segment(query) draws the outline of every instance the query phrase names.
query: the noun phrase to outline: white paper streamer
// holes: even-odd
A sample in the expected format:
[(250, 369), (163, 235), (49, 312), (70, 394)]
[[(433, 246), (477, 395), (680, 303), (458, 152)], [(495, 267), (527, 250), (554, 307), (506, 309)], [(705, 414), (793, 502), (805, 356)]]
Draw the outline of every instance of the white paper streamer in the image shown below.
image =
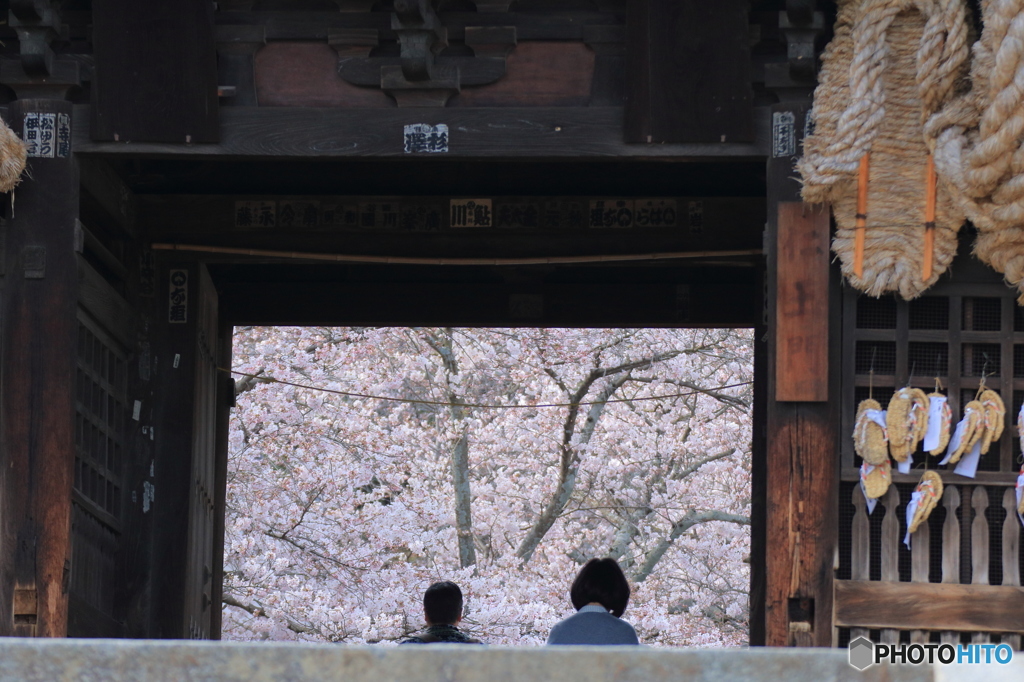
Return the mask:
[(906, 508), (906, 523), (907, 530), (903, 541), (908, 550), (911, 549), (911, 538), (910, 527), (921, 499), (924, 493), (920, 491), (914, 491), (912, 495), (911, 499)]
[(940, 466), (948, 463), (952, 455), (959, 447), (968, 425), (969, 412), (958, 423), (949, 443), (945, 457), (939, 462)]
[(866, 502), (866, 506), (868, 515), (871, 515), (877, 504), (877, 498), (873, 498), (869, 497), (865, 487), (864, 478), (876, 467), (865, 462), (861, 465), (861, 473), (860, 486)]
[[(1019, 510), (1022, 497), (1024, 494), (1024, 470), (1023, 468), (1017, 479), (1015, 492), (1018, 508)], [(1024, 525), (1024, 516), (1018, 510), (1018, 516), (1021, 521), (1022, 525)], [(863, 489), (863, 482), (862, 487)]]
[(928, 425), (923, 441), (923, 447), (926, 452), (936, 449), (940, 442), (942, 427), (942, 411), (947, 402), (947, 398), (943, 396), (930, 397)]
[(979, 439), (970, 452), (962, 457), (954, 470), (954, 473), (973, 479), (975, 476), (980, 457), (981, 440)]
[(1021, 409), (1018, 415), (1017, 421), (1021, 451), (1024, 452), (1024, 405), (1023, 403)]
[(885, 430), (887, 427), (886, 422), (887, 410), (882, 410), (868, 409), (863, 413), (866, 417), (880, 426)]
[(900, 473), (905, 474), (909, 474), (913, 464), (913, 453), (908, 453), (907, 459), (902, 462), (897, 462), (897, 468)]

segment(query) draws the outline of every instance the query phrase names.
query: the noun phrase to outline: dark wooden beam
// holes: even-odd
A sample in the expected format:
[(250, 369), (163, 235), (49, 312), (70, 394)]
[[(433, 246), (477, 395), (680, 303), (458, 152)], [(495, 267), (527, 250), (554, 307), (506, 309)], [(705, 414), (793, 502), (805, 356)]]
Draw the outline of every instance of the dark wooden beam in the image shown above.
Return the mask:
[(494, 160), (505, 158), (574, 158), (683, 160), (707, 158), (736, 160), (765, 158), (770, 137), (767, 111), (758, 113), (756, 132), (751, 142), (632, 145), (623, 141), (624, 109), (617, 107), (571, 108), (515, 108), (373, 109), (349, 110), (298, 107), (290, 108), (229, 107), (220, 111), (220, 142), (216, 144), (167, 144), (123, 139), (119, 142), (95, 142), (89, 139), (87, 110), (78, 115), (74, 138), (75, 152), (83, 154), (127, 157), (248, 158), (305, 158), (334, 159), (369, 157), (412, 158), (404, 150), (404, 126), (418, 123), (445, 124), (449, 129), (449, 153), (432, 155), (441, 158), (476, 158)]
[[(780, 251), (779, 236), (795, 226), (779, 222), (801, 219), (802, 212), (778, 211), (779, 203), (799, 201), (799, 187), (792, 170), (808, 106), (782, 103), (771, 110), (795, 144), (779, 146), (768, 162), (768, 280), (768, 366), (767, 445), (765, 467), (767, 474), (766, 545), (765, 643), (770, 646), (833, 646), (832, 603), (833, 564), (838, 535), (838, 476), (839, 372), (831, 372), (828, 379), (829, 402), (780, 402), (777, 388), (790, 382), (792, 377), (779, 377), (779, 371), (790, 371), (788, 364), (779, 364), (778, 330), (785, 303), (779, 284)], [(827, 366), (837, 367), (841, 350), (840, 291), (838, 273), (832, 267), (827, 303), (819, 313), (817, 324), (827, 327)], [(827, 259), (817, 267), (827, 268)]]
[(629, 16), (627, 40), (627, 71), (628, 95), (625, 140), (635, 143), (751, 142), (756, 139), (754, 127), (747, 0), (721, 0), (711, 3), (700, 0), (629, 0)]
[[(76, 161), (53, 146), (50, 158), (30, 158), (26, 176), (17, 192), (17, 211), (7, 217), (2, 305), (3, 337), (0, 401), (0, 559), (0, 635), (63, 637), (67, 634), (72, 477), (75, 448), (75, 395), (78, 286), (74, 235), (78, 209), (78, 173)], [(56, 100), (18, 100), (11, 105), (11, 120), (21, 123), (32, 113), (47, 117), (51, 124), (72, 113), (70, 103)]]
[(436, 268), (222, 265), (211, 268), (221, 296), (221, 312), (227, 322), (238, 325), (351, 325), (554, 326), (606, 327), (639, 326), (748, 327), (757, 323), (760, 280), (754, 268), (671, 268), (660, 270), (597, 268), (558, 269), (546, 268)]
[(966, 632), (1003, 632), (1024, 633), (1024, 587), (971, 584), (919, 583), (848, 580), (836, 580), (835, 585), (835, 626), (840, 627), (881, 628)]
[[(467, 27), (515, 27), (519, 41), (540, 40), (578, 41), (583, 39), (585, 27), (595, 25), (607, 26), (624, 23), (622, 13), (585, 11), (560, 11), (556, 13), (534, 12), (440, 12), (439, 16), (450, 40), (464, 41)], [(218, 25), (256, 25), (265, 27), (267, 41), (303, 41), (326, 40), (334, 31), (370, 29), (379, 31), (381, 39), (392, 41), (397, 40), (397, 33), (392, 29), (390, 13), (382, 12), (247, 11), (219, 12), (217, 19)]]
[(202, 0), (164, 0), (158, 3), (140, 3), (133, 0), (95, 0), (93, 4), (93, 34), (95, 69), (93, 96), (95, 108), (91, 122), (92, 138), (98, 140), (132, 142), (208, 143), (218, 140), (216, 54), (213, 31), (213, 4)]

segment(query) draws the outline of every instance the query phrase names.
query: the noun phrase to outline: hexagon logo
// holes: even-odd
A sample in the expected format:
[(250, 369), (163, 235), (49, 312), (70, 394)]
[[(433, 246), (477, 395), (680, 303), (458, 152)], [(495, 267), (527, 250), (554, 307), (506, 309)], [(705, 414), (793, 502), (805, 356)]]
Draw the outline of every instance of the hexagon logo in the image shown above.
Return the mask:
[(858, 670), (862, 671), (874, 664), (874, 645), (871, 641), (864, 637), (859, 637), (849, 643), (849, 664)]

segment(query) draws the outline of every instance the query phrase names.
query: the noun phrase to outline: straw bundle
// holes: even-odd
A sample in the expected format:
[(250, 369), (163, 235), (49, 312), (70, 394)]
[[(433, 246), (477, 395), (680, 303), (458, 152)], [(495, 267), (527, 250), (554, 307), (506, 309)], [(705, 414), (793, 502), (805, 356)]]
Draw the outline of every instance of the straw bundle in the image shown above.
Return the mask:
[(19, 184), (23, 172), (26, 166), (27, 154), (27, 148), (24, 142), (0, 119), (0, 192), (10, 192)]
[(922, 493), (908, 530), (911, 534), (915, 532), (921, 523), (925, 521), (937, 505), (943, 494), (943, 484), (940, 476), (934, 471), (925, 471), (914, 491)]
[(1024, 304), (1024, 137), (1024, 0), (982, 0), (983, 30), (979, 41), (974, 44), (970, 92), (951, 102), (927, 122), (924, 132), (934, 146), (936, 170), (954, 192), (956, 200), (980, 232), (974, 246), (975, 255), (998, 271), (1021, 292), (1017, 302)]
[[(928, 182), (929, 154), (922, 123), (954, 96), (957, 82), (967, 69), (969, 36), (963, 0), (841, 0), (834, 37), (823, 55), (823, 67), (812, 113), (816, 129), (804, 141), (804, 156), (797, 165), (803, 181), (803, 199), (813, 203), (829, 201), (838, 227), (832, 249), (839, 256), (844, 276), (856, 288), (875, 297), (894, 290), (907, 300), (919, 296), (947, 269), (957, 249), (956, 234), (965, 216), (942, 182), (931, 195)], [(934, 229), (927, 228), (930, 196), (934, 196)], [(865, 171), (866, 182), (858, 184), (858, 172)], [(857, 208), (866, 200), (866, 212)]]

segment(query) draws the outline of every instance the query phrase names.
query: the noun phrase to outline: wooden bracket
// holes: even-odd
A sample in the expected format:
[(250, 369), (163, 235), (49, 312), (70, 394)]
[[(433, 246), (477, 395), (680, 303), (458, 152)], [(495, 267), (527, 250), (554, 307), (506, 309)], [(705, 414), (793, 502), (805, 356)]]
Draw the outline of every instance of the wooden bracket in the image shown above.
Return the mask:
[(15, 29), (19, 39), (21, 66), (28, 76), (41, 79), (50, 76), (53, 68), (54, 54), (50, 46), (57, 38), (68, 38), (68, 26), (61, 24), (59, 10), (51, 4), (50, 0), (12, 0), (9, 21), (10, 26)]
[[(256, 52), (266, 44), (266, 27), (262, 25), (244, 25), (218, 24), (215, 28), (215, 36), (218, 61), (218, 75), (219, 81), (218, 96), (232, 98), (226, 104), (258, 106), (255, 82), (255, 70), (254, 61)], [(222, 95), (222, 89), (233, 88), (233, 91), (224, 90)]]
[(24, 625), (36, 625), (38, 616), (38, 602), (36, 588), (15, 588), (13, 598), (13, 607), (12, 611), (15, 624)]
[(436, 0), (396, 0), (390, 26), (398, 36), (400, 53), (399, 57), (369, 56), (379, 44), (379, 31), (372, 29), (330, 30), (327, 41), (339, 55), (338, 75), (349, 84), (365, 87), (379, 87), (396, 100), (399, 106), (425, 106), (442, 107), (464, 86), (475, 86), (493, 83), (505, 75), (505, 59), (517, 42), (515, 27), (465, 27), (465, 44), (473, 51), (473, 55), (441, 56), (441, 52), (448, 47), (447, 31), (436, 11)]
[(788, 93), (809, 96), (816, 82), (817, 63), (815, 44), (818, 37), (824, 30), (824, 13), (813, 11), (814, 0), (790, 0), (787, 4), (787, 10), (779, 13), (779, 29), (785, 37), (787, 48), (787, 62), (765, 65), (765, 87), (781, 95)]

